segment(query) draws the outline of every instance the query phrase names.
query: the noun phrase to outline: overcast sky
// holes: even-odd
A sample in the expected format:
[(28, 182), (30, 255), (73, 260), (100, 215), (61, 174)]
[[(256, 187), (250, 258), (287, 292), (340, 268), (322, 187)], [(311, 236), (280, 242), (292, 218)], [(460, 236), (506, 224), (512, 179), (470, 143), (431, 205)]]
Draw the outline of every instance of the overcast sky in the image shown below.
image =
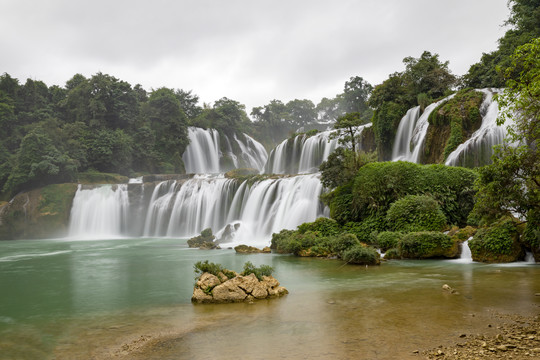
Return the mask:
[(402, 59), (408, 56), (419, 57), (424, 50), (439, 54), (442, 61), (450, 60), (450, 68), (455, 75), (462, 75), (486, 52), (496, 50), (497, 41), (507, 29), (501, 26), (508, 17), (507, 0), (274, 0), (270, 1), (244, 0), (140, 1), (136, 0), (0, 0), (0, 73), (6, 72), (24, 83), (27, 78), (44, 81), (48, 85), (63, 85), (77, 72), (88, 77), (100, 71), (135, 85), (139, 83), (147, 90), (164, 86), (192, 91), (200, 97), (201, 102), (211, 103), (225, 96), (245, 104), (249, 115), (252, 107), (264, 105), (273, 100), (311, 99), (316, 105), (324, 97), (332, 97), (342, 92), (344, 83), (352, 76), (361, 76), (373, 85), (379, 84), (391, 73), (404, 70)]

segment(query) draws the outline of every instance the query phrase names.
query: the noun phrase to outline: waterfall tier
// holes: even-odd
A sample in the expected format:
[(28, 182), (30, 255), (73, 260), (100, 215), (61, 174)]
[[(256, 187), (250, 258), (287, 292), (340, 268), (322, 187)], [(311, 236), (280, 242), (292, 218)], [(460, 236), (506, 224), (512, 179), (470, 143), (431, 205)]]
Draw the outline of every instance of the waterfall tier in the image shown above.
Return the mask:
[(318, 198), (323, 189), (317, 174), (263, 180), (253, 183), (216, 176), (197, 177), (187, 180), (170, 180), (161, 182), (152, 187), (148, 184), (102, 186), (90, 189), (79, 187), (73, 203), (70, 233), (71, 237), (98, 237), (135, 236), (188, 238), (198, 234), (205, 228), (212, 228), (215, 234), (230, 224), (236, 224), (233, 242), (254, 245), (261, 244), (268, 245), (272, 233), (285, 229), (293, 229), (304, 222), (313, 221), (318, 217), (323, 215), (324, 209)]
[(498, 104), (492, 97), (498, 91), (493, 89), (480, 89), (484, 94), (484, 99), (480, 109), (482, 117), (482, 122), (480, 128), (472, 134), (470, 138), (456, 148), (447, 158), (445, 164), (453, 166), (459, 166), (476, 167), (485, 165), (491, 163), (491, 157), (493, 154), (493, 146), (502, 143), (507, 133), (507, 128), (508, 124), (501, 126), (497, 126), (497, 118), (499, 113)]
[(190, 143), (182, 156), (187, 173), (196, 174), (213, 174), (225, 172), (237, 168), (253, 168), (261, 171), (266, 163), (268, 156), (267, 152), (261, 144), (246, 134), (234, 135), (232, 140), (225, 134), (221, 134), (215, 129), (205, 129), (194, 127), (188, 127), (188, 134)]
[[(272, 150), (269, 156), (265, 167), (264, 172), (268, 174), (302, 174), (318, 172), (318, 168), (322, 162), (327, 160), (328, 156), (338, 147), (339, 138), (330, 136), (335, 131), (324, 131), (311, 136), (305, 134), (301, 134), (289, 139), (285, 140)], [(364, 128), (372, 125), (368, 124), (361, 127), (358, 136), (359, 138)], [(361, 142), (357, 147), (361, 148)]]

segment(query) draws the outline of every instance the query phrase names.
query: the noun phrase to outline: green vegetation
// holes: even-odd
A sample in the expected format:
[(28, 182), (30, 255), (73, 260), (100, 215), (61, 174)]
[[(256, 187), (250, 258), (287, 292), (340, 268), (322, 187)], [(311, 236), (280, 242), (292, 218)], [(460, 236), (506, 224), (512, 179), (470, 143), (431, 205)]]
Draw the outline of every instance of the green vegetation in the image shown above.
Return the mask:
[(485, 262), (511, 262), (519, 260), (523, 257), (523, 251), (519, 243), (519, 234), (515, 223), (510, 219), (505, 219), (489, 227), (479, 229), (472, 240), (468, 243), (474, 260)]
[(391, 249), (397, 248), (400, 240), (405, 234), (401, 232), (384, 231), (377, 234), (376, 243), (382, 252), (386, 252)]
[(396, 231), (412, 232), (419, 231), (442, 231), (446, 226), (446, 218), (439, 205), (432, 197), (424, 195), (408, 195), (392, 203), (387, 213), (386, 219), (390, 229)]
[(426, 138), (426, 143), (424, 149), (424, 158), (426, 163), (443, 163), (451, 152), (455, 150), (458, 146), (466, 140), (480, 127), (482, 118), (479, 109), (483, 99), (483, 94), (472, 89), (465, 89), (457, 92), (453, 98), (442, 104), (430, 114), (429, 121), (430, 125)]
[(399, 243), (398, 247), (400, 255), (404, 258), (415, 259), (436, 258), (440, 257), (453, 258), (458, 256), (458, 248), (457, 244), (453, 242), (449, 236), (440, 232), (425, 231), (421, 232), (412, 232), (405, 235), (404, 236)]
[(211, 228), (207, 228), (207, 229), (202, 230), (201, 234), (188, 240), (187, 241), (188, 246), (191, 248), (195, 247), (203, 249), (212, 249), (216, 248), (217, 244), (214, 243), (215, 237), (212, 233), (212, 229)]
[(204, 273), (209, 273), (215, 276), (219, 276), (220, 272), (230, 279), (236, 277), (237, 275), (236, 273), (225, 268), (220, 264), (213, 263), (206, 260), (204, 261), (199, 261), (194, 264), (194, 269), (195, 273), (200, 275)]
[(247, 261), (244, 265), (242, 275), (245, 276), (252, 274), (256, 274), (255, 275), (259, 281), (263, 281), (263, 276), (271, 276), (274, 270), (271, 266), (266, 265), (262, 265), (259, 267), (254, 266), (251, 262)]
[(380, 265), (380, 256), (378, 252), (372, 247), (364, 246), (359, 244), (352, 247), (347, 250), (343, 252), (343, 260), (350, 264), (367, 265)]
[(337, 188), (322, 198), (330, 207), (331, 217), (340, 223), (355, 222), (361, 222), (368, 218), (385, 216), (392, 203), (407, 195), (429, 195), (437, 201), (450, 224), (464, 225), (468, 215), (474, 204), (473, 200), (474, 192), (473, 185), (476, 178), (476, 173), (469, 169), (439, 165), (422, 165), (404, 162), (385, 162), (367, 164), (358, 171), (353, 181)]

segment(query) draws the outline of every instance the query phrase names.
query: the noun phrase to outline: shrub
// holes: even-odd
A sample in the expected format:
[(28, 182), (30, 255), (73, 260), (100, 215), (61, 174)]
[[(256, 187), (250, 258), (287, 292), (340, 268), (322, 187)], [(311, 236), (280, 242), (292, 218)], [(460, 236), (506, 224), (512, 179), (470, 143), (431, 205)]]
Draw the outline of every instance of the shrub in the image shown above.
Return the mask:
[(187, 241), (187, 243), (190, 248), (195, 247), (210, 249), (215, 248), (217, 245), (214, 243), (215, 237), (212, 233), (212, 230), (209, 228), (202, 230), (201, 235), (192, 238)]
[(417, 231), (442, 231), (446, 225), (446, 218), (444, 214), (441, 210), (438, 204), (432, 197), (424, 195), (408, 195), (398, 200), (391, 205), (386, 215), (386, 219), (390, 229), (396, 231), (412, 232)]
[(380, 256), (378, 252), (374, 248), (361, 245), (356, 245), (351, 248), (345, 251), (342, 256), (343, 260), (350, 264), (371, 265), (380, 265)]
[[(392, 203), (407, 195), (430, 195), (438, 202), (449, 223), (465, 226), (467, 217), (474, 205), (474, 181), (477, 176), (476, 172), (469, 169), (439, 165), (422, 165), (398, 161), (394, 162), (371, 163), (364, 166), (359, 169), (353, 182), (337, 188), (323, 198), (330, 207), (330, 216), (341, 224), (353, 221), (358, 222), (371, 217), (385, 216)], [(363, 240), (357, 235), (360, 241)]]
[(483, 228), (478, 230), (473, 238), (468, 243), (474, 260), (484, 262), (511, 262), (519, 260), (523, 256), (523, 252), (518, 242), (519, 236), (515, 223), (510, 219), (503, 219), (488, 228)]
[(287, 253), (286, 249), (288, 246), (287, 244), (289, 243), (291, 239), (291, 235), (295, 233), (295, 231), (293, 230), (283, 229), (285, 230), (282, 230), (278, 233), (274, 233), (272, 234), (271, 245), (271, 249), (275, 250), (279, 253)]
[(225, 268), (220, 264), (213, 263), (206, 260), (204, 261), (199, 261), (194, 264), (194, 269), (197, 274), (209, 273), (213, 275), (218, 276), (220, 272), (224, 274), (229, 278), (233, 278), (237, 275), (235, 273)]
[(376, 241), (376, 234), (387, 229), (386, 221), (384, 217), (377, 216), (373, 216), (368, 218), (361, 222), (350, 222), (344, 225), (343, 228), (344, 231), (356, 235), (356, 236), (360, 242), (368, 244), (374, 244)]
[(379, 233), (377, 236), (376, 243), (382, 252), (386, 252), (390, 249), (395, 248), (397, 248), (399, 241), (403, 236), (403, 233), (399, 232), (395, 232), (386, 231)]
[(458, 252), (457, 245), (452, 242), (450, 236), (439, 232), (423, 231), (425, 232), (414, 232), (406, 234), (401, 240), (398, 248), (400, 253), (403, 258), (417, 259), (434, 258), (438, 258), (443, 257), (452, 258), (456, 256)]
[(242, 275), (245, 276), (249, 275), (253, 273), (257, 278), (257, 279), (261, 281), (263, 280), (263, 276), (271, 276), (274, 270), (271, 266), (266, 265), (262, 265), (259, 267), (254, 266), (251, 262), (247, 261), (244, 265)]
[(349, 249), (360, 244), (358, 238), (354, 234), (346, 233), (342, 234), (335, 238), (332, 244), (332, 249), (334, 253), (342, 257), (344, 252)]
[(341, 232), (341, 228), (339, 224), (335, 220), (328, 218), (324, 217), (320, 217), (313, 222), (308, 223), (304, 223), (298, 226), (298, 231), (301, 235), (309, 231), (317, 233), (321, 236), (333, 236), (337, 235)]
[(384, 259), (390, 260), (393, 259), (401, 259), (401, 255), (399, 249), (397, 248), (393, 248), (388, 250), (387, 250), (385, 254), (384, 255)]

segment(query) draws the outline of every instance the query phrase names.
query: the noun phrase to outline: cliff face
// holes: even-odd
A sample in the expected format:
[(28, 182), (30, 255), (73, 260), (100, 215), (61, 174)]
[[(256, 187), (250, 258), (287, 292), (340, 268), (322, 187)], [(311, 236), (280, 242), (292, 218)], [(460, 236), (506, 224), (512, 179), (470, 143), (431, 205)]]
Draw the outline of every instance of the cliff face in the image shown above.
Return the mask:
[(60, 237), (66, 235), (69, 222), (69, 217), (73, 198), (77, 189), (77, 184), (67, 183), (69, 184), (55, 184), (16, 195), (10, 202), (0, 207), (0, 240), (30, 239)]

